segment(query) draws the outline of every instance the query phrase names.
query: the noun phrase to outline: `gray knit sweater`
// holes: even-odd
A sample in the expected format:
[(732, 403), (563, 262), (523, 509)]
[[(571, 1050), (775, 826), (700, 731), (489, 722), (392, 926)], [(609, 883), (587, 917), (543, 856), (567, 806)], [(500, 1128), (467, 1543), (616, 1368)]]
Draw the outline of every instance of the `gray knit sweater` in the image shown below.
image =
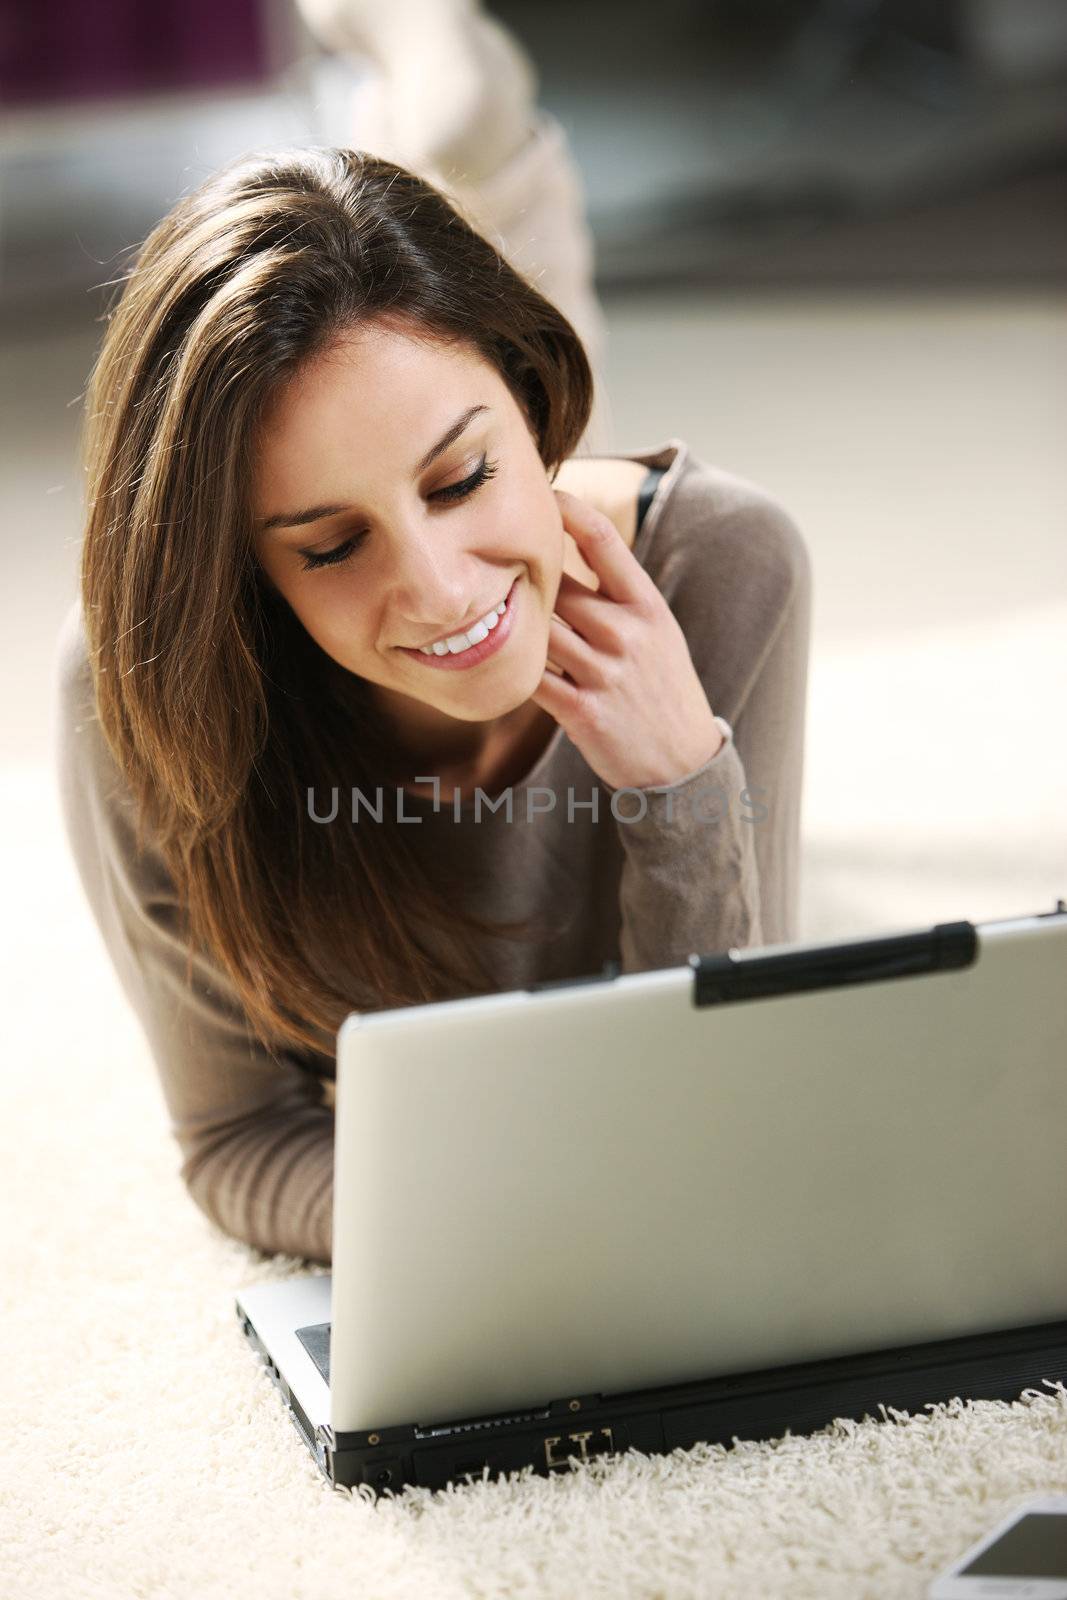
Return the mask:
[[(796, 936), (799, 826), (811, 602), (811, 567), (805, 542), (781, 506), (754, 485), (697, 460), (679, 440), (630, 458), (667, 468), (632, 545), (636, 556), (672, 607), (711, 705), (733, 731), (708, 764), (669, 786), (618, 792), (605, 788), (560, 727), (524, 779), (488, 806), (403, 795), (409, 840), (429, 858), (446, 851), (479, 911), (496, 919), (547, 918), (553, 932), (524, 946), (494, 937), (481, 952), (501, 991), (535, 980), (597, 973), (607, 959), (629, 972), (685, 963), (688, 953), (783, 942)], [(186, 952), (177, 931), (176, 893), (158, 851), (135, 854), (132, 797), (99, 729), (80, 607), (74, 604), (61, 631), (57, 663), (59, 784), (69, 840), (91, 908), (126, 994), (139, 1017), (156, 1065), (181, 1157), (181, 1175), (198, 1206), (226, 1232), (262, 1249), (328, 1263), (332, 1257), (333, 1055), (294, 1051), (272, 1056), (255, 1040), (227, 976), (204, 956), (194, 958), (192, 986), (185, 983)], [(352, 824), (347, 794), (334, 826), (375, 826), (366, 811)]]

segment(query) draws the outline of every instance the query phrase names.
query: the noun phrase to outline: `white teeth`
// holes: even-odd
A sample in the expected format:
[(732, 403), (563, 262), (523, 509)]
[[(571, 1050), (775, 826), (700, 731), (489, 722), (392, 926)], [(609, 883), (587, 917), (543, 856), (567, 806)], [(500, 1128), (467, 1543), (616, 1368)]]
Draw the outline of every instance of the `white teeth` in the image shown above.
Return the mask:
[(487, 637), (489, 632), (497, 626), (499, 618), (506, 609), (506, 598), (490, 612), (476, 622), (468, 632), (451, 636), (430, 646), (419, 647), (420, 653), (441, 655), (462, 653), (467, 649), (481, 642)]
[(466, 636), (454, 637), (447, 641), (451, 653), (459, 653), (470, 646), (481, 642), (488, 636), (489, 630), (484, 621), (478, 621)]

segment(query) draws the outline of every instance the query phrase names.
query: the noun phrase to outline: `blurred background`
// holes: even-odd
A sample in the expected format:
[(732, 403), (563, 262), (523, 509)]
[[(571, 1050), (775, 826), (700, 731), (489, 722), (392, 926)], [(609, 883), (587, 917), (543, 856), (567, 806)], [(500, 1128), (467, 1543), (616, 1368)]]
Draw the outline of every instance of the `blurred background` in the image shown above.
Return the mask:
[(110, 984), (66, 857), (51, 781), (51, 679), (55, 634), (75, 592), (83, 500), (76, 448), (82, 393), (103, 329), (102, 310), (138, 242), (179, 196), (242, 151), (289, 143), (352, 143), (423, 169), (484, 215), (486, 229), (573, 317), (593, 351), (602, 396), (587, 448), (617, 454), (684, 438), (699, 457), (756, 482), (783, 501), (808, 540), (815, 572), (800, 937), (820, 938), (1047, 909), (1067, 890), (1067, 403), (1067, 209), (1067, 5), (1061, 0), (619, 0), (467, 0), (96, 0), (6, 0), (0, 32), (0, 450), (8, 511), (3, 523), (4, 851), (13, 898), (8, 969), (24, 968), (31, 924)]

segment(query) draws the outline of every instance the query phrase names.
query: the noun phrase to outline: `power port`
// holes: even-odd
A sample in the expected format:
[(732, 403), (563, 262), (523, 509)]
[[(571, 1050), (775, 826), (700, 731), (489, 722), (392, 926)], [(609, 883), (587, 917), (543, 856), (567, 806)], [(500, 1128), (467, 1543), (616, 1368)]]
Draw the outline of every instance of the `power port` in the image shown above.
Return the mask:
[(388, 1485), (392, 1480), (392, 1473), (391, 1469), (385, 1468), (377, 1472), (374, 1480), (376, 1485), (380, 1487)]

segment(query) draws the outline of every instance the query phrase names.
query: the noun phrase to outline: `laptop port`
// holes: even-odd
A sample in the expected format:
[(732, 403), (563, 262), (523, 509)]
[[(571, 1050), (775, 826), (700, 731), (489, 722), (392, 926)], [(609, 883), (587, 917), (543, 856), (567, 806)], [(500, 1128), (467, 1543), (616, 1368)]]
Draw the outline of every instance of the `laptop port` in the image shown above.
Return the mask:
[(569, 1468), (571, 1457), (577, 1457), (579, 1461), (586, 1461), (594, 1456), (612, 1453), (615, 1448), (611, 1427), (603, 1427), (596, 1430), (580, 1430), (570, 1432), (564, 1435), (548, 1436), (543, 1441), (545, 1465), (550, 1471)]

